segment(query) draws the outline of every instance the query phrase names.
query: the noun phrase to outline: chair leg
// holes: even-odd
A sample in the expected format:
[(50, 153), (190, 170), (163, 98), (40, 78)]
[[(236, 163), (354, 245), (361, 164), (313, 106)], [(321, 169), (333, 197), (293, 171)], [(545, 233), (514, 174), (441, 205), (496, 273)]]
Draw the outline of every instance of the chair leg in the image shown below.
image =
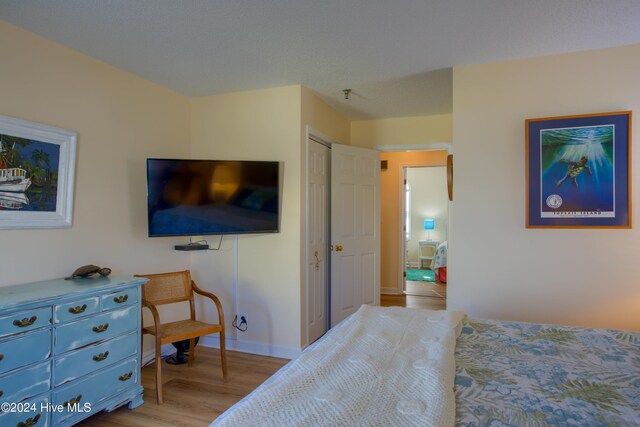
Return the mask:
[(223, 374), (223, 378), (225, 381), (228, 379), (227, 364), (226, 358), (225, 339), (225, 335), (224, 328), (220, 333), (220, 348), (221, 362)]
[(162, 365), (161, 352), (161, 341), (160, 337), (156, 335), (155, 345), (156, 363), (156, 384), (157, 404), (163, 404), (162, 386), (161, 365)]
[(188, 366), (191, 367), (193, 366), (193, 362), (195, 358), (195, 339), (193, 338), (189, 340), (189, 351)]

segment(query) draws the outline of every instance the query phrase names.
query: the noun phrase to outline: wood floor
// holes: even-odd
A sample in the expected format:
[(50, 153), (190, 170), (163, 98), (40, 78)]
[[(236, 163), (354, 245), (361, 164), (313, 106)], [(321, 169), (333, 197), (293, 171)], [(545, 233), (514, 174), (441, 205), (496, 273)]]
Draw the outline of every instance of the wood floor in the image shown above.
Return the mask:
[(412, 281), (406, 280), (406, 307), (422, 308), (436, 310), (442, 310), (446, 309), (446, 285), (433, 282)]
[[(227, 351), (229, 379), (226, 383), (222, 380), (219, 353), (217, 349), (198, 347), (196, 360), (192, 369), (185, 365), (170, 365), (163, 361), (163, 381), (164, 405), (156, 405), (155, 388), (155, 364), (150, 364), (142, 369), (142, 382), (144, 389), (144, 404), (133, 410), (122, 407), (111, 413), (97, 413), (77, 426), (118, 427), (198, 427), (207, 426), (218, 416), (228, 408), (243, 398), (288, 362), (289, 360)], [(399, 295), (381, 295), (381, 306), (400, 306), (413, 308), (444, 309), (444, 304), (442, 298), (427, 296)]]
[(144, 389), (144, 404), (133, 410), (122, 407), (111, 413), (98, 413), (77, 426), (120, 427), (178, 427), (196, 427), (207, 426), (224, 411), (248, 394), (288, 362), (289, 360), (228, 351), (227, 356), (229, 379), (225, 384), (223, 380), (218, 349), (198, 347), (194, 366), (190, 368), (186, 365), (170, 365), (163, 361), (163, 390), (164, 404), (156, 405), (155, 388), (155, 364), (150, 364), (142, 369), (142, 382)]

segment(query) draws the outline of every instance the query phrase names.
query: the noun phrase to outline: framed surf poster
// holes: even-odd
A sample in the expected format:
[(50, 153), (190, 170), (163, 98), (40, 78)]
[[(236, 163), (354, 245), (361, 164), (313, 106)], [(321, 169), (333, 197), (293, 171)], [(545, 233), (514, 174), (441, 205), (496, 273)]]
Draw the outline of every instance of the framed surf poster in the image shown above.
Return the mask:
[(73, 193), (77, 134), (73, 132), (36, 123), (4, 116), (0, 116), (0, 229), (25, 228), (55, 228), (70, 227), (72, 223)]
[(526, 171), (527, 189), (526, 228), (631, 228), (631, 111), (616, 112), (532, 119), (526, 120)]

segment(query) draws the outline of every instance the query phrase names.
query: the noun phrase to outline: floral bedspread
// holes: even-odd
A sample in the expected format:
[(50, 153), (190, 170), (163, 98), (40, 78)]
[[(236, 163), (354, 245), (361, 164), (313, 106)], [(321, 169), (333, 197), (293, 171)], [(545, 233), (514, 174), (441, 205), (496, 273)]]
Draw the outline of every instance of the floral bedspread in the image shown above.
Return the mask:
[(456, 426), (640, 426), (640, 334), (613, 330), (590, 329), (478, 319), (466, 319), (455, 350), (456, 368), (455, 388), (456, 398)]
[(444, 242), (438, 245), (434, 258), (432, 261), (431, 270), (435, 270), (439, 268), (447, 266), (447, 248), (448, 244), (446, 240)]

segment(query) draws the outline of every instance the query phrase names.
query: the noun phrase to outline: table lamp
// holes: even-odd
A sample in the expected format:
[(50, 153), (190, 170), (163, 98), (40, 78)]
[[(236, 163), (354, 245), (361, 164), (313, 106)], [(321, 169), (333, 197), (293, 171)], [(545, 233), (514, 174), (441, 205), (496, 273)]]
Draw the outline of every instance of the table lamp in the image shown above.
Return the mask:
[(430, 235), (430, 231), (435, 229), (435, 220), (433, 219), (424, 219), (423, 224), (423, 228), (428, 231), (428, 235), (427, 240), (431, 240)]

